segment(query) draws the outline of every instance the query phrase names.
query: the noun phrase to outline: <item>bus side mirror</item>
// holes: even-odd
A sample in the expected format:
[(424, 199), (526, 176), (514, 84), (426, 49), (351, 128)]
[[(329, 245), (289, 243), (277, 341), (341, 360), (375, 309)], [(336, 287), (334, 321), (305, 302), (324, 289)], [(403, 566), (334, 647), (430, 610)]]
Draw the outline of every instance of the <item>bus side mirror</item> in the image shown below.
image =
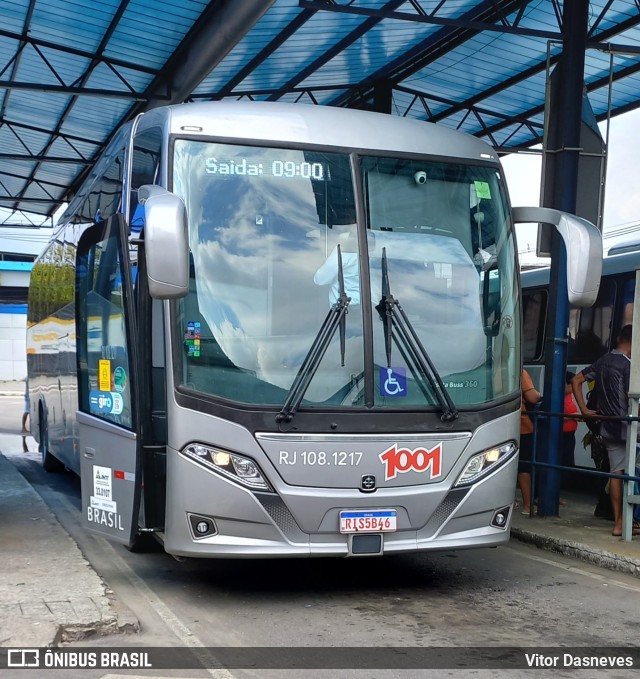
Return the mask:
[(556, 227), (564, 241), (567, 253), (567, 285), (569, 302), (575, 306), (590, 306), (594, 304), (598, 293), (602, 271), (603, 247), (601, 233), (594, 225), (582, 218), (555, 209), (539, 207), (517, 207), (512, 210), (514, 223), (547, 223)]
[(144, 226), (143, 235), (149, 293), (153, 299), (174, 299), (187, 296), (189, 288), (189, 256), (186, 209), (182, 200), (176, 195), (157, 185), (144, 185), (138, 189), (138, 199), (144, 208)]

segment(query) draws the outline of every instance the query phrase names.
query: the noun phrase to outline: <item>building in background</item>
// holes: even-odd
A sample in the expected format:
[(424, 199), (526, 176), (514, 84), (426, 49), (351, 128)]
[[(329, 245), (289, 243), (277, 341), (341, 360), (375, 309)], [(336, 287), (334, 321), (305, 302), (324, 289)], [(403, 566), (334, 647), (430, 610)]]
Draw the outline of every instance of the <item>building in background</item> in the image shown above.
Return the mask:
[(0, 231), (0, 381), (24, 380), (27, 374), (26, 361), (26, 344), (25, 339), (27, 311), (27, 299), (30, 276), (34, 261), (44, 247), (52, 230), (48, 228), (2, 227)]

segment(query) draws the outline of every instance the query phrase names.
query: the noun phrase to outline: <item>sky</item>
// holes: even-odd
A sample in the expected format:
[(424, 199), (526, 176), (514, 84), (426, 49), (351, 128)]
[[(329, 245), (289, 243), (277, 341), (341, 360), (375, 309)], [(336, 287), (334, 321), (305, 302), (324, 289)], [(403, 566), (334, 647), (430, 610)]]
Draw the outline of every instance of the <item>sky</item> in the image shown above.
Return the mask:
[[(604, 247), (605, 252), (616, 243), (640, 239), (640, 109), (615, 117), (610, 121), (603, 221)], [(539, 205), (541, 168), (542, 159), (540, 154), (513, 154), (502, 158), (512, 206)], [(536, 232), (532, 226), (517, 227), (518, 248), (521, 255), (521, 263), (544, 262), (535, 258)], [(606, 123), (600, 123), (601, 134), (606, 138)]]

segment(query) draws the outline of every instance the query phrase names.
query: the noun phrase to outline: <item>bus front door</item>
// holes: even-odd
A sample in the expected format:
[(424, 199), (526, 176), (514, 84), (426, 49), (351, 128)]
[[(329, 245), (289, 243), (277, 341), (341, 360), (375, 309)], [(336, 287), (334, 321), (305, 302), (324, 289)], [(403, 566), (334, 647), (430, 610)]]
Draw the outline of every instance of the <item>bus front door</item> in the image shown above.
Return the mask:
[(141, 480), (139, 441), (136, 424), (138, 416), (135, 405), (135, 356), (131, 339), (134, 329), (131, 283), (127, 272), (131, 270), (120, 216), (114, 217), (87, 230), (80, 240), (77, 253), (76, 284), (77, 363), (79, 408), (77, 414), (82, 500), (83, 524), (89, 531), (129, 546), (133, 545), (138, 529)]

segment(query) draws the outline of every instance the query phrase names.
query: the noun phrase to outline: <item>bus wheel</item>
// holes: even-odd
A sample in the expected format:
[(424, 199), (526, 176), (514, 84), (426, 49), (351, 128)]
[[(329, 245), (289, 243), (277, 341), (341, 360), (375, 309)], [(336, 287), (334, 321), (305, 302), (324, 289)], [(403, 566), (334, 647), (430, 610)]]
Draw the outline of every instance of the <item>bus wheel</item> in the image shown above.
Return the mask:
[(125, 546), (127, 550), (133, 553), (145, 553), (161, 551), (161, 546), (157, 539), (154, 538), (152, 533), (146, 532), (137, 532), (134, 538), (133, 544), (130, 546)]
[(38, 447), (42, 457), (42, 466), (45, 471), (49, 473), (56, 473), (62, 471), (65, 467), (59, 460), (53, 456), (49, 450), (48, 435), (48, 427), (43, 414), (41, 410), (39, 420), (39, 445)]

